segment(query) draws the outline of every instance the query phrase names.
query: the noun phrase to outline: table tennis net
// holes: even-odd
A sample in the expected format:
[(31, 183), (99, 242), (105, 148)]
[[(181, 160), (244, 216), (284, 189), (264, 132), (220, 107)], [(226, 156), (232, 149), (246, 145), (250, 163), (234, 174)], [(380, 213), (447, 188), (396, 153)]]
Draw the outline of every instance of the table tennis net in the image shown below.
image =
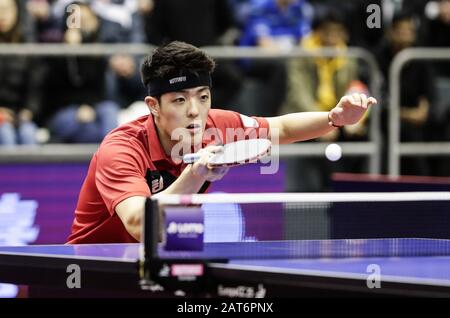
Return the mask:
[[(405, 193), (290, 193), (228, 194), (203, 194), (184, 196), (173, 195), (161, 196), (158, 200), (159, 205), (184, 207), (201, 206), (204, 214), (204, 242), (208, 253), (214, 257), (223, 253), (230, 257), (238, 258), (295, 257), (320, 257), (387, 256), (450, 255), (450, 192), (409, 192)], [(217, 252), (211, 250), (218, 248)]]

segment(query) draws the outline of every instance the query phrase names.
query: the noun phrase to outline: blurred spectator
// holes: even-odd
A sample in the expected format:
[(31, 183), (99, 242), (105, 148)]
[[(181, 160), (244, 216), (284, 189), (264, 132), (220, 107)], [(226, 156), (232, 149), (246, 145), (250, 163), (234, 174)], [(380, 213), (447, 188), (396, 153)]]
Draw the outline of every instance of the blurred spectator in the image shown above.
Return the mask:
[(56, 18), (52, 11), (52, 5), (58, 0), (28, 0), (26, 4), (26, 9), (29, 15), (32, 19), (34, 23), (35, 40), (39, 42), (61, 42), (63, 35), (61, 26), (62, 22), (61, 19)]
[[(384, 15), (384, 4), (390, 1), (376, 0), (354, 0), (350, 1), (332, 0), (309, 0), (313, 6), (315, 15), (319, 16), (325, 14), (331, 10), (339, 10), (345, 18), (344, 22), (348, 32), (348, 42), (349, 46), (360, 46), (371, 49), (380, 41), (383, 35), (383, 28), (385, 24)], [(368, 5), (376, 5), (383, 9), (382, 10), (380, 20), (381, 24), (381, 28), (371, 28), (367, 27), (367, 20), (371, 12), (367, 12)], [(400, 1), (394, 0), (392, 1), (397, 3)]]
[(58, 42), (63, 40), (63, 31), (67, 21), (68, 13), (76, 13), (68, 5), (73, 4), (82, 3), (89, 6), (106, 27), (103, 27), (100, 31), (100, 38), (102, 42), (143, 42), (144, 36), (142, 22), (138, 13), (139, 9), (145, 10), (145, 6), (142, 2), (153, 0), (80, 0), (75, 2), (72, 0), (29, 0), (27, 7), (29, 13), (34, 17), (36, 22), (40, 40), (43, 42)]
[[(436, 94), (434, 110), (430, 115), (430, 126), (434, 128), (427, 130), (429, 140), (436, 141), (450, 141), (450, 60), (445, 60), (433, 62), (437, 75), (435, 82)], [(440, 1), (429, 1), (426, 7), (426, 33), (424, 45), (432, 47), (445, 48), (450, 48), (450, 0), (442, 0)], [(431, 170), (431, 175), (444, 176), (450, 176), (450, 165), (448, 165), (448, 158), (432, 158)]]
[[(82, 0), (75, 2), (71, 0), (30, 0), (26, 8), (34, 18), (37, 26), (39, 42), (56, 42), (65, 41), (64, 32), (67, 23), (77, 16), (76, 6), (69, 6), (82, 3), (89, 7), (97, 16), (100, 26), (96, 39), (98, 43), (141, 43), (145, 39), (143, 28), (142, 14), (151, 12), (153, 5), (153, 0)], [(138, 71), (139, 57), (134, 57), (127, 54), (117, 54), (110, 57), (106, 78), (106, 97), (123, 107), (131, 104), (137, 100), (142, 100), (145, 95), (145, 91), (142, 86)]]
[[(108, 62), (102, 57), (69, 57), (57, 58), (49, 60), (49, 76), (47, 83), (45, 110), (44, 114), (49, 122), (49, 127), (52, 134), (52, 141), (82, 143), (93, 143), (100, 142), (107, 133), (117, 126), (117, 120), (118, 104), (105, 99), (105, 73)], [(82, 43), (93, 43), (97, 42), (101, 33), (102, 22), (95, 14), (87, 4), (77, 3), (80, 7), (81, 19), (80, 29), (66, 27), (64, 37), (66, 43), (74, 45)]]
[[(434, 78), (430, 68), (427, 63), (420, 61), (412, 61), (405, 66), (401, 72), (400, 87), (400, 96), (401, 138), (402, 141), (425, 141), (425, 130), (431, 109), (433, 93)], [(389, 95), (388, 88), (389, 70), (392, 60), (397, 53), (404, 49), (415, 45), (417, 37), (417, 30), (416, 21), (413, 16), (406, 12), (400, 12), (394, 16), (392, 25), (386, 33), (385, 40), (376, 52), (376, 56), (383, 75), (385, 80), (384, 95)], [(406, 174), (425, 175), (429, 174), (429, 167), (425, 158), (406, 158), (402, 160), (402, 174)]]
[[(368, 49), (375, 49), (383, 37), (383, 30), (390, 25), (395, 14), (399, 12), (407, 12), (414, 15), (419, 16), (423, 15), (424, 8), (428, 0), (354, 0), (350, 1), (332, 0), (310, 0), (314, 8), (314, 12), (320, 15), (324, 11), (333, 10), (337, 9), (345, 14), (345, 23), (349, 32), (349, 46), (361, 46)], [(368, 10), (369, 6), (376, 6), (380, 9), (380, 28), (369, 28), (367, 25), (367, 19), (373, 20), (369, 17), (376, 11)]]
[(146, 94), (145, 89), (142, 85), (139, 75), (138, 68), (138, 61), (139, 57), (135, 57), (125, 54), (115, 54), (109, 58), (109, 68), (107, 71), (107, 91), (106, 93), (108, 98), (116, 102), (122, 108), (127, 107), (136, 101), (143, 100)]
[[(39, 86), (42, 81), (43, 72), (37, 59), (32, 59), (21, 56), (0, 56), (0, 145), (29, 144), (35, 144), (37, 127), (33, 120), (33, 114), (39, 111), (41, 94)], [(20, 25), (22, 11), (18, 0), (0, 0), (0, 43), (22, 43), (24, 39), (21, 23)]]
[[(427, 7), (427, 30), (424, 44), (427, 46), (436, 47), (450, 47), (450, 0), (442, 0), (440, 1), (430, 1)], [(437, 71), (438, 75), (450, 78), (450, 61), (448, 60), (437, 64)]]
[(233, 14), (227, 0), (193, 0), (189, 1), (179, 0), (154, 0), (154, 7), (146, 21), (146, 34), (149, 42), (155, 44), (165, 43), (174, 40), (180, 40), (197, 46), (220, 45), (220, 37), (225, 34), (228, 30), (234, 26)]
[[(143, 17), (151, 13), (154, 5), (153, 0), (110, 0), (104, 1), (94, 0), (92, 3), (92, 9), (107, 22), (115, 24), (115, 28), (111, 29), (111, 34), (120, 34), (120, 37), (112, 38), (111, 42), (120, 43), (143, 43), (145, 40), (144, 25)], [(127, 54), (116, 54), (109, 58), (109, 67), (107, 75), (107, 96), (119, 104), (122, 108), (127, 107), (135, 102), (144, 98), (146, 93), (142, 85), (138, 68), (140, 57)]]
[[(326, 57), (304, 58), (300, 58), (291, 61), (289, 65), (289, 97), (286, 101), (283, 111), (284, 113), (302, 111), (318, 110), (327, 111), (335, 105), (338, 97), (342, 96), (347, 89), (350, 82), (356, 78), (357, 74), (357, 70), (355, 61), (342, 56), (331, 58)], [(347, 32), (341, 18), (337, 14), (330, 12), (319, 19), (315, 20), (313, 27), (313, 32), (303, 38), (301, 45), (302, 48), (313, 51), (321, 48), (330, 47), (341, 49), (346, 49)]]
[[(139, 4), (138, 0), (91, 0), (91, 7), (94, 12), (101, 18), (108, 21), (114, 22), (121, 26), (121, 31), (124, 32), (131, 33), (130, 35), (126, 35), (125, 38), (130, 38), (134, 36), (142, 37), (143, 33), (138, 30), (133, 29), (137, 26), (135, 24), (136, 20), (139, 16), (136, 15), (138, 8)], [(143, 41), (139, 38), (134, 42), (141, 42)]]
[[(281, 51), (291, 49), (295, 47), (299, 44), (302, 37), (310, 31), (310, 18), (311, 14), (308, 6), (304, 0), (252, 0), (252, 7), (251, 14), (244, 29), (240, 44), (243, 46), (255, 46), (271, 50), (277, 50)], [(257, 81), (259, 85), (263, 86), (258, 95), (262, 95), (259, 100), (257, 112), (263, 116), (273, 116), (277, 114), (286, 94), (286, 68), (284, 60), (265, 60), (244, 61), (243, 68), (247, 76)]]
[[(287, 97), (282, 109), (282, 113), (286, 113), (310, 111), (328, 111), (336, 105), (341, 96), (355, 92), (368, 94), (366, 86), (358, 80), (358, 68), (356, 60), (347, 58), (344, 54), (336, 57), (321, 57), (301, 58), (290, 61), (288, 65), (288, 90)], [(345, 51), (347, 47), (348, 34), (343, 17), (335, 9), (322, 12), (315, 17), (312, 32), (304, 37), (301, 43), (302, 48), (313, 51), (321, 48), (330, 47)], [(321, 191), (325, 189), (332, 169), (336, 168), (337, 163), (332, 164), (324, 159), (316, 159), (303, 158), (288, 160), (290, 172), (288, 179), (288, 191)], [(366, 135), (366, 122), (362, 121), (356, 125), (348, 126), (339, 130), (334, 130), (321, 138), (321, 141), (332, 142), (337, 140), (360, 139)], [(356, 168), (352, 166), (354, 173)]]
[(310, 31), (310, 13), (305, 12), (307, 7), (304, 0), (252, 0), (253, 8), (242, 37), (241, 41), (241, 45), (262, 47), (281, 50), (286, 49), (290, 49), (298, 45), (301, 38)]
[[(205, 46), (230, 45), (234, 44), (234, 39), (228, 35), (235, 33), (235, 25), (231, 8), (227, 0), (154, 0), (154, 6), (152, 11), (146, 15), (145, 22), (145, 29), (148, 41), (153, 44), (158, 45), (174, 40), (183, 41), (198, 46)], [(240, 92), (241, 86), (241, 75), (239, 70), (232, 61), (220, 60), (216, 69), (213, 75), (213, 105), (217, 107), (228, 108), (236, 99)]]
[[(252, 7), (254, 4), (255, 0), (229, 0), (230, 5), (232, 9), (234, 17), (236, 24), (239, 28), (239, 29), (243, 29), (247, 23), (248, 20), (251, 15), (252, 11)], [(264, 0), (260, 0), (260, 2), (262, 1)]]
[[(302, 111), (328, 111), (337, 103), (339, 98), (347, 93), (350, 89), (354, 90), (357, 89), (357, 85), (361, 86), (360, 90), (364, 91), (367, 89), (363, 83), (359, 82), (358, 66), (356, 60), (347, 58), (344, 55), (332, 58), (324, 57), (298, 59), (290, 61), (288, 67), (289, 71), (288, 92), (286, 100), (282, 110), (283, 113), (297, 112)], [(335, 10), (316, 15), (313, 25), (313, 31), (302, 40), (301, 47), (307, 50), (314, 50), (327, 47), (339, 49), (344, 51), (347, 47), (348, 35), (343, 16)], [(364, 121), (360, 121), (357, 128), (349, 126), (344, 130), (348, 137), (354, 137), (353, 134), (362, 135), (365, 133)], [(335, 139), (337, 139), (339, 131), (335, 130)]]

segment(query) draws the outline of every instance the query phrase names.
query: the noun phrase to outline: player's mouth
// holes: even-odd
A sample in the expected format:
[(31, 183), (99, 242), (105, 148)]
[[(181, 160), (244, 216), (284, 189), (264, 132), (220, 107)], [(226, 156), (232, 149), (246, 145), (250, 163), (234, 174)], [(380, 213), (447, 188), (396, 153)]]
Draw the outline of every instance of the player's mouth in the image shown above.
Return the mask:
[(191, 123), (190, 125), (186, 126), (186, 129), (191, 133), (196, 133), (200, 131), (201, 131), (201, 125), (196, 123)]

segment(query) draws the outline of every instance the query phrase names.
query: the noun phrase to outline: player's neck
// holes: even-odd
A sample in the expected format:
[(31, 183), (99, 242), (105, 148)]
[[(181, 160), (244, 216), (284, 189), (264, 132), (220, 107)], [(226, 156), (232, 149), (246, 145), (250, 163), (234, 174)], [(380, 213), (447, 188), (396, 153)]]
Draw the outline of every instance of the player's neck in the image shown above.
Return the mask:
[[(193, 147), (186, 147), (187, 149), (179, 144), (181, 142), (177, 140), (172, 140), (172, 139), (164, 130), (159, 128), (157, 124), (156, 127), (158, 137), (160, 142), (167, 157), (170, 157), (173, 161), (177, 162), (177, 161), (181, 162), (183, 161), (184, 149), (188, 153), (189, 153), (193, 152), (191, 148)], [(176, 147), (176, 149), (173, 148)]]
[(155, 123), (156, 130), (160, 143), (162, 146), (165, 154), (170, 157), (171, 155), (172, 149), (173, 147), (176, 143), (176, 141), (171, 140), (170, 136), (165, 133), (164, 130), (160, 129), (160, 127)]

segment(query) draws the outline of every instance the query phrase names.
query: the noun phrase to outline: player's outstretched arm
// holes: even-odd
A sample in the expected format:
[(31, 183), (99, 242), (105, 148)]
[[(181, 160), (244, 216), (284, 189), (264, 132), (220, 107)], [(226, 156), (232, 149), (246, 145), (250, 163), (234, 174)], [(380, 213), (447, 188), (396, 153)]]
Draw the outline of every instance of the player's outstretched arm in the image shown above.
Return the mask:
[(342, 97), (337, 105), (333, 109), (328, 112), (309, 112), (293, 113), (277, 117), (267, 118), (270, 126), (271, 136), (276, 132), (279, 134), (279, 140), (280, 144), (285, 144), (317, 138), (324, 135), (332, 130), (345, 125), (351, 125), (357, 123), (364, 115), (370, 106), (377, 103), (376, 99), (372, 97), (368, 97), (364, 94), (356, 94), (349, 95)]

